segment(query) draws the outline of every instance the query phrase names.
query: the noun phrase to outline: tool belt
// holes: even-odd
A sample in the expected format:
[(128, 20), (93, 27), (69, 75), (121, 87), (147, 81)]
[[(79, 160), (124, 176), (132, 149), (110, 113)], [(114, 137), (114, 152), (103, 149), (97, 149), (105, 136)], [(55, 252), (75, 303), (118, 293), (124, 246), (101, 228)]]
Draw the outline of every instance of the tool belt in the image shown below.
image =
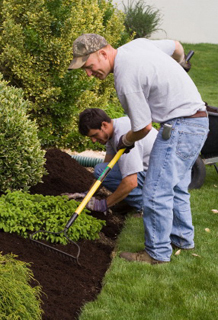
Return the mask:
[(186, 116), (183, 118), (194, 118), (203, 117), (207, 117), (207, 112), (205, 111), (197, 111), (196, 113), (190, 116)]

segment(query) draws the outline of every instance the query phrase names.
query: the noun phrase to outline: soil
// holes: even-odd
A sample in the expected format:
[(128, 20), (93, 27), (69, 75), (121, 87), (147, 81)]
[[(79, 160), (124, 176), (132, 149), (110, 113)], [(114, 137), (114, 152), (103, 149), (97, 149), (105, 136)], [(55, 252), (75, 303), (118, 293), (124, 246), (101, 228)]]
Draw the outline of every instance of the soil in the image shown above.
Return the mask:
[[(37, 281), (42, 287), (43, 294), (42, 297), (43, 302), (42, 307), (44, 312), (42, 320), (74, 320), (78, 319), (82, 306), (87, 302), (95, 300), (102, 287), (102, 279), (110, 264), (117, 237), (121, 230), (124, 222), (124, 214), (110, 213), (106, 216), (95, 212), (90, 213), (100, 219), (106, 220), (106, 225), (101, 231), (99, 240), (92, 241), (88, 240), (81, 240), (77, 242), (81, 251), (78, 264), (75, 259), (71, 260), (51, 250), (43, 249), (33, 244), (29, 239), (25, 239), (15, 234), (6, 233), (0, 230), (0, 250), (3, 254), (12, 253), (17, 255), (17, 259), (30, 263), (30, 267), (36, 280), (31, 283), (32, 286), (37, 285)], [(58, 149), (51, 149), (46, 152), (46, 167), (48, 175), (43, 176), (43, 183), (40, 183), (30, 189), (30, 193), (35, 194), (52, 195), (56, 196), (66, 192), (83, 192), (89, 189), (94, 181), (92, 173), (82, 166), (68, 154)], [(70, 243), (66, 246), (60, 245), (56, 245), (57, 248), (73, 255), (77, 255), (77, 247)], [(106, 195), (105, 190), (101, 188), (96, 194), (100, 198)]]

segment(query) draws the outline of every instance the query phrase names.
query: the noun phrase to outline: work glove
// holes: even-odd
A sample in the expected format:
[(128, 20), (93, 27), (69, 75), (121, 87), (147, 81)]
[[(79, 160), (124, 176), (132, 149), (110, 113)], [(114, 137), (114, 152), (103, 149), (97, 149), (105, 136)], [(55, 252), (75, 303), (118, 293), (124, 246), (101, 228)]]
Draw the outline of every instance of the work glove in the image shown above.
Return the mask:
[(191, 67), (191, 63), (188, 61), (186, 59), (187, 56), (185, 54), (184, 57), (182, 61), (178, 63), (184, 68), (184, 69), (187, 73), (189, 71)]
[[(107, 203), (106, 204), (106, 199), (99, 200), (94, 197), (92, 197), (89, 201), (86, 206), (87, 209), (92, 210), (90, 211), (102, 212), (106, 215), (108, 210)], [(87, 192), (81, 193), (64, 193), (61, 195), (65, 195), (70, 199), (68, 200), (73, 199), (77, 201), (82, 201), (85, 197), (87, 195), (88, 191)]]
[(117, 151), (118, 150), (125, 148), (124, 154), (125, 153), (129, 153), (132, 148), (134, 148), (135, 144), (134, 146), (134, 143), (129, 142), (126, 138), (126, 134), (125, 134), (121, 136), (118, 143), (117, 147)]
[(107, 204), (106, 199), (99, 200), (94, 197), (92, 197), (88, 203), (87, 202), (86, 208), (92, 211), (101, 212), (105, 214), (106, 215), (108, 208)]

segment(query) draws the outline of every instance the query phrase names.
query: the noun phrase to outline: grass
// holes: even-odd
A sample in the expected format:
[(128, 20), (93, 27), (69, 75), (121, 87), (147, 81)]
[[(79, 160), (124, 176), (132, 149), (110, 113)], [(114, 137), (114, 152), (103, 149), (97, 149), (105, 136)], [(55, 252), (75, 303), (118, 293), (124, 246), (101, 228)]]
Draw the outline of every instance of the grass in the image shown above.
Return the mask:
[(189, 50), (193, 50), (195, 52), (193, 56), (190, 61), (192, 65), (192, 67), (189, 73), (190, 76), (197, 86), (198, 89), (201, 94), (203, 100), (208, 103), (208, 105), (214, 106), (218, 106), (218, 92), (217, 88), (218, 70), (218, 61), (217, 57), (218, 51), (218, 45), (212, 44), (183, 44), (186, 54)]
[[(128, 216), (125, 226), (119, 238), (112, 263), (103, 280), (103, 288), (96, 301), (88, 303), (84, 307), (79, 320), (158, 320), (162, 319), (173, 320), (213, 320), (217, 318), (218, 310), (217, 294), (218, 278), (218, 261), (217, 248), (218, 230), (217, 226), (218, 214), (211, 212), (212, 208), (218, 210), (218, 175), (213, 166), (206, 166), (207, 173), (205, 182), (201, 189), (191, 191), (191, 202), (193, 221), (195, 228), (195, 249), (191, 251), (181, 251), (180, 255), (175, 255), (176, 250), (174, 250), (170, 264), (152, 266), (135, 262), (128, 262), (118, 257), (120, 251), (136, 251), (144, 248), (144, 233), (142, 219), (138, 219)], [(194, 50), (195, 54), (192, 60), (193, 67), (190, 71), (190, 75), (196, 84), (203, 99), (210, 105), (218, 106), (217, 83), (218, 61), (216, 57), (218, 45), (202, 44), (194, 45), (184, 44), (185, 51)]]

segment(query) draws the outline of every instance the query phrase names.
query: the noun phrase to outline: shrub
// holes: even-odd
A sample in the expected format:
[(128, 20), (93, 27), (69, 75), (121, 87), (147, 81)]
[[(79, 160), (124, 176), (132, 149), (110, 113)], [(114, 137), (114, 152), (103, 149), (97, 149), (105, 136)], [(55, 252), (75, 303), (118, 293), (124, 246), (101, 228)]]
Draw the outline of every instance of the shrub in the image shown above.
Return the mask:
[(1, 81), (0, 77), (0, 191), (4, 193), (7, 189), (12, 190), (17, 190), (21, 189), (28, 190), (28, 188), (40, 182), (42, 177), (45, 172), (44, 166), (45, 160), (44, 156), (45, 152), (41, 150), (41, 146), (37, 134), (37, 126), (26, 114), (30, 102), (24, 100), (22, 91), (23, 90), (8, 86), (6, 81)]
[(6, 319), (11, 320), (20, 320), (18, 319), (27, 320), (38, 320), (42, 319), (42, 310), (40, 306), (41, 302), (40, 296), (42, 292), (40, 286), (31, 287), (29, 282), (33, 280), (33, 273), (29, 268), (30, 264), (16, 260), (14, 255), (4, 255), (4, 256), (0, 254), (0, 317), (2, 320)]
[(72, 45), (74, 40), (83, 33), (100, 33), (115, 47), (123, 41), (127, 41), (124, 24), (124, 14), (112, 6), (112, 1), (100, 0), (86, 0), (73, 2), (68, 0), (53, 0), (49, 1), (41, 0), (30, 1), (23, 0), (21, 5), (20, 0), (0, 1), (0, 71), (4, 74), (4, 79), (9, 81), (11, 85), (23, 88), (25, 98), (32, 102), (28, 107), (28, 111), (32, 119), (35, 119), (39, 127), (39, 136), (44, 147), (66, 147), (77, 148), (84, 141), (82, 136), (75, 143), (74, 138), (78, 135), (77, 124), (78, 113), (88, 107), (99, 107), (103, 108), (110, 103), (119, 104), (115, 91), (112, 76), (103, 83), (96, 79), (89, 79), (82, 70), (66, 71), (72, 58)]
[(134, 39), (142, 37), (146, 37), (149, 38), (153, 32), (157, 31), (160, 29), (158, 27), (160, 23), (162, 18), (159, 10), (158, 9), (154, 9), (152, 6), (148, 5), (142, 0), (128, 0), (128, 4), (126, 6), (123, 2), (124, 11), (125, 15), (125, 26), (129, 34), (134, 36)]
[[(26, 238), (29, 236), (29, 232), (32, 231), (43, 230), (57, 233), (63, 230), (68, 221), (75, 211), (79, 204), (79, 203), (73, 200), (68, 201), (68, 197), (64, 196), (55, 196), (31, 195), (27, 193), (19, 191), (14, 192), (8, 192), (7, 194), (0, 197), (0, 228), (5, 232), (13, 232)], [(68, 236), (71, 240), (76, 241), (80, 239), (85, 239), (94, 240), (99, 237), (99, 233), (103, 225), (105, 225), (105, 221), (97, 219), (87, 214), (88, 210), (84, 209), (83, 211), (69, 229), (68, 232)], [(63, 233), (59, 235), (55, 235), (47, 233), (38, 233), (36, 236), (37, 239), (44, 239), (56, 243), (66, 244), (67, 240)]]

